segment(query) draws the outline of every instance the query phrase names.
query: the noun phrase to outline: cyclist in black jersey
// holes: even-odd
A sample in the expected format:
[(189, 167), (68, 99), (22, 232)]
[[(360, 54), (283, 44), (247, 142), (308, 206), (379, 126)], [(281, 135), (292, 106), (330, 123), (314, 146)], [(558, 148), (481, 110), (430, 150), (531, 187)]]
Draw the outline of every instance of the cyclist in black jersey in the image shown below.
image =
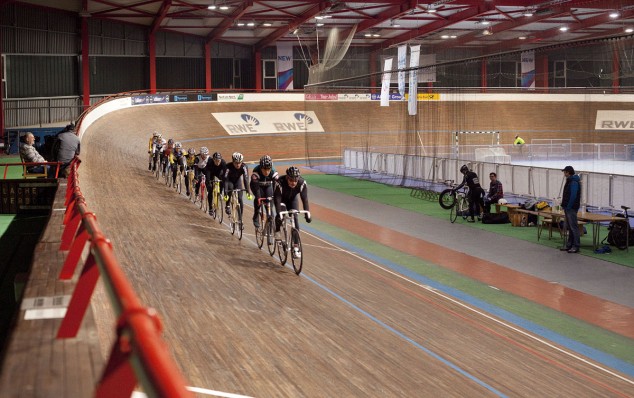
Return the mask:
[(251, 177), (250, 188), (254, 195), (254, 209), (253, 222), (256, 229), (259, 228), (259, 218), (258, 214), (260, 205), (258, 201), (261, 198), (273, 197), (273, 183), (278, 180), (278, 174), (273, 165), (271, 157), (268, 155), (263, 155), (260, 160), (259, 165), (255, 166), (252, 172)]
[[(238, 152), (234, 152), (232, 156), (232, 163), (227, 165), (223, 179), (224, 183), (225, 199), (227, 203), (225, 210), (227, 214), (231, 214), (229, 202), (229, 198), (234, 189), (246, 189), (248, 197), (250, 197), (251, 193), (248, 181), (248, 167), (243, 162), (244, 158), (242, 154)], [(241, 209), (244, 210), (243, 199), (240, 191), (238, 198)]]
[[(280, 229), (282, 222), (281, 218), (278, 214), (282, 211), (282, 204), (285, 205), (286, 210), (299, 210), (299, 200), (301, 199), (304, 210), (309, 211), (308, 192), (306, 181), (300, 175), (300, 170), (296, 167), (292, 166), (286, 170), (286, 176), (283, 178), (279, 178), (274, 188), (274, 200), (276, 215), (275, 238), (280, 240)], [(308, 224), (313, 220), (305, 213), (305, 219)]]
[(197, 157), (197, 161), (194, 167), (196, 184), (195, 191), (196, 195), (200, 194), (199, 193), (200, 182), (201, 180), (200, 176), (204, 175), (206, 180), (207, 192), (209, 192), (209, 176), (207, 175), (206, 168), (210, 158), (209, 155), (209, 151), (207, 147), (201, 147), (199, 152), (199, 156)]
[(186, 164), (185, 153), (182, 148), (182, 144), (179, 142), (174, 143), (174, 149), (169, 159), (169, 161), (172, 166), (172, 176), (173, 184), (176, 185), (176, 178), (178, 169), (180, 168), (182, 173), (184, 173)]
[(483, 198), (484, 192), (480, 184), (477, 174), (469, 169), (467, 165), (463, 165), (460, 170), (460, 171), (464, 176), (462, 183), (454, 189), (454, 192), (462, 187), (466, 184), (469, 189), (468, 195), (469, 207), (469, 217), (468, 222), (475, 222), (474, 215), (477, 214), (479, 219), (481, 219), (481, 214), (484, 208)]
[(208, 162), (205, 171), (206, 176), (207, 180), (207, 185), (209, 193), (208, 198), (209, 208), (210, 214), (212, 211), (212, 205), (213, 197), (211, 193), (213, 188), (213, 183), (214, 177), (220, 179), (220, 196), (224, 191), (224, 186), (223, 182), (225, 173), (227, 168), (227, 164), (219, 152), (215, 152), (212, 156), (212, 161)]

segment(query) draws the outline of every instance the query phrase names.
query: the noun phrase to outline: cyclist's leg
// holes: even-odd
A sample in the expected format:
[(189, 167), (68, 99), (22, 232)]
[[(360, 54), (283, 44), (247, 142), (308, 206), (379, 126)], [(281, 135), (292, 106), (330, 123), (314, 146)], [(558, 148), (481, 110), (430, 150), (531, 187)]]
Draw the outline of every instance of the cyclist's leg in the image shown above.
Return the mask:
[(469, 191), (468, 201), (469, 207), (469, 215), (470, 221), (474, 220), (476, 207), (478, 206), (477, 201), (478, 199), (474, 197), (478, 193), (473, 191)]
[(226, 201), (225, 211), (227, 215), (231, 214), (230, 204), (232, 192), (234, 188), (233, 182), (227, 181), (226, 186), (227, 184), (225, 195), (230, 199)]
[(213, 183), (213, 179), (206, 178), (206, 182), (207, 181), (206, 185), (207, 195), (208, 206), (208, 210), (211, 214), (212, 209), (213, 195), (213, 189), (214, 185)]
[[(279, 214), (278, 213), (275, 217), (275, 239), (281, 239), (280, 228), (281, 230), (282, 220)], [(286, 211), (287, 208), (286, 203), (282, 202), (280, 207), (280, 211)]]
[[(289, 209), (296, 210), (300, 211), (299, 210), (300, 204), (300, 196), (296, 195), (293, 199), (289, 205), (290, 205)], [(298, 219), (298, 214), (295, 214), (294, 217), (295, 225), (298, 230), (300, 229)]]
[(253, 186), (252, 184), (251, 188), (254, 195), (253, 205), (254, 207), (253, 221), (255, 228), (259, 228), (260, 220), (259, 222), (260, 212), (260, 207), (259, 200), (262, 196), (263, 197), (261, 193), (262, 191), (259, 186)]

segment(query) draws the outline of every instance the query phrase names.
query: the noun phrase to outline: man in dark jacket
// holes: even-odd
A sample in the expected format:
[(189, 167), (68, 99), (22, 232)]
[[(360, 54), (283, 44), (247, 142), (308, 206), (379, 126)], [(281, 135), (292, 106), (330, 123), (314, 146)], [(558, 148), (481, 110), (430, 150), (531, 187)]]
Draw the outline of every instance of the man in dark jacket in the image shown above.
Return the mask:
[(577, 213), (580, 207), (581, 190), (580, 179), (572, 166), (566, 166), (563, 170), (566, 181), (563, 191), (562, 202), (561, 204), (563, 208), (565, 216), (565, 228), (567, 229), (568, 239), (564, 247), (561, 247), (560, 250), (570, 253), (578, 253), (580, 249), (580, 232), (578, 226)]

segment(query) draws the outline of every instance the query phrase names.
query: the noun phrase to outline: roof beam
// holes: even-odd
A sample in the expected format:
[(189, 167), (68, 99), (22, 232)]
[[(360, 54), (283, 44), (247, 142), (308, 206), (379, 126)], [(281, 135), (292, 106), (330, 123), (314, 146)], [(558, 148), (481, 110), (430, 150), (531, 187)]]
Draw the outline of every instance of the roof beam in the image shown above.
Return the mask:
[(224, 18), (220, 24), (209, 33), (206, 37), (206, 43), (209, 43), (218, 39), (233, 25), (234, 21), (240, 19), (253, 5), (253, 0), (244, 0), (240, 6), (235, 9), (231, 16)]
[(164, 20), (167, 13), (172, 4), (172, 0), (164, 0), (155, 18), (152, 23), (150, 30), (150, 34), (154, 34), (160, 27), (163, 20)]
[(486, 4), (479, 4), (481, 5), (471, 7), (459, 12), (449, 15), (444, 19), (429, 23), (417, 29), (409, 31), (379, 44), (374, 49), (384, 48), (399, 44), (442, 29), (446, 27), (467, 19), (472, 18), (490, 11), (493, 7)]
[[(408, 12), (417, 8), (418, 1), (414, 0), (407, 0), (399, 4), (390, 7), (377, 15), (371, 19), (367, 19), (358, 24), (356, 31), (358, 33), (364, 31), (382, 23), (387, 20), (396, 18)], [(340, 35), (342, 37), (347, 37), (352, 29), (348, 29)]]
[(332, 5), (329, 1), (321, 1), (311, 7), (291, 21), (289, 22), (288, 26), (280, 27), (268, 36), (259, 41), (255, 46), (256, 51), (261, 49), (274, 43), (289, 32), (297, 28), (302, 24), (314, 17)]

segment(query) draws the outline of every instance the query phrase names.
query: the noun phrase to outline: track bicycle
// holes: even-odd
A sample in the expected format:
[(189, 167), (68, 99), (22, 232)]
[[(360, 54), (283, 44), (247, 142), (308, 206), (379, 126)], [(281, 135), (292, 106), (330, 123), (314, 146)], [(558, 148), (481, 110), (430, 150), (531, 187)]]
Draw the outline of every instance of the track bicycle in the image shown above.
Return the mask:
[(282, 265), (286, 264), (289, 252), (291, 254), (291, 259), (294, 271), (298, 275), (302, 272), (303, 258), (304, 259), (301, 241), (298, 219), (298, 215), (303, 214), (307, 215), (310, 219), (310, 212), (305, 210), (300, 211), (292, 209), (287, 211), (282, 211), (278, 214), (282, 219), (282, 223), (280, 230), (282, 236), (282, 240), (276, 240), (279, 258)]
[(450, 219), (451, 223), (454, 223), (459, 215), (465, 220), (467, 219), (469, 210), (469, 202), (467, 198), (468, 188), (464, 187), (466, 188), (461, 191), (452, 191), (455, 193), (451, 196), (455, 196), (455, 202), (450, 211)]
[(273, 256), (275, 252), (275, 241), (273, 233), (274, 223), (271, 206), (273, 199), (272, 197), (258, 198), (259, 210), (260, 227), (256, 229), (256, 241), (260, 250), (266, 241), (267, 243), (268, 251), (271, 256)]
[(172, 187), (172, 181), (173, 183), (172, 176), (172, 169), (173, 165), (168, 161), (167, 161), (165, 166), (165, 170), (163, 175), (164, 179), (165, 185), (169, 187)]
[(199, 177), (199, 193), (196, 198), (196, 200), (200, 200), (199, 206), (202, 211), (207, 212), (208, 210), (208, 202), (207, 195), (206, 178), (205, 176), (202, 172)]
[(184, 180), (183, 179), (183, 174), (184, 170), (182, 165), (178, 165), (180, 166), (175, 166), (177, 167), (177, 171), (175, 183), (175, 189), (180, 195), (182, 192), (182, 188)]
[(212, 199), (211, 203), (210, 214), (214, 219), (218, 218), (218, 222), (222, 224), (224, 214), (223, 209), (222, 197), (220, 193), (220, 185), (221, 181), (215, 176), (212, 183)]
[(159, 152), (156, 152), (155, 157), (155, 162), (154, 166), (155, 166), (154, 170), (155, 176), (157, 180), (160, 178), (163, 166), (163, 158)]
[(242, 209), (239, 202), (239, 195), (246, 189), (235, 189), (231, 192), (231, 196), (229, 198), (225, 197), (226, 201), (228, 198), (229, 204), (230, 208), (229, 221), (232, 235), (238, 232), (238, 239), (242, 239), (243, 230)]
[(195, 197), (196, 197), (195, 193), (194, 178), (194, 170), (193, 168), (189, 168), (184, 172), (186, 173), (186, 177), (188, 181), (189, 193), (189, 199), (193, 202), (195, 202)]

